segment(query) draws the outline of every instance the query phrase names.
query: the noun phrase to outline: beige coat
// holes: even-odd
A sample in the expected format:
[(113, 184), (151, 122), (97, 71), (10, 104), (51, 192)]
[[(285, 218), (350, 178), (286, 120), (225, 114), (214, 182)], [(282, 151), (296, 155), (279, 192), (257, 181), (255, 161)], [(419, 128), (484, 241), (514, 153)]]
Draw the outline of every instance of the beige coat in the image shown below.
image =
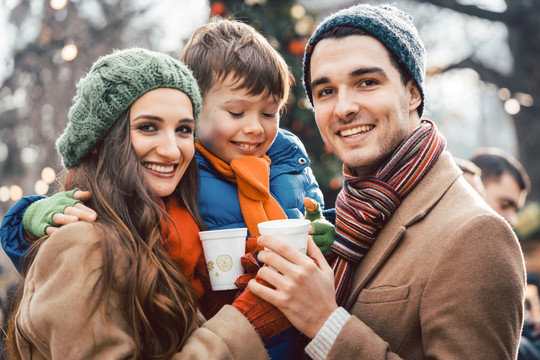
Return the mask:
[(370, 251), (355, 272), (352, 289), (345, 306), (353, 315), (339, 334), (329, 354), (329, 359), (457, 359), (482, 359), (491, 360), (516, 358), (522, 324), (525, 281), (524, 264), (519, 244), (511, 228), (483, 202), (466, 183), (449, 153), (444, 153), (432, 169), (402, 203), (381, 232)]
[[(23, 298), (16, 317), (16, 338), (23, 359), (124, 359), (131, 358), (134, 346), (130, 330), (120, 312), (113, 309), (118, 308), (118, 297), (112, 296), (112, 310), (106, 315), (107, 321), (103, 318), (101, 309), (90, 315), (90, 301), (93, 295), (92, 290), (98, 276), (103, 259), (98, 243), (99, 239), (93, 224), (80, 222), (61, 228), (42, 244), (28, 274), (25, 284)], [(260, 339), (252, 326), (237, 310), (230, 306), (225, 306), (220, 312), (192, 334), (181, 352), (176, 354), (172, 359), (269, 359)], [(83, 322), (89, 316), (88, 324)]]

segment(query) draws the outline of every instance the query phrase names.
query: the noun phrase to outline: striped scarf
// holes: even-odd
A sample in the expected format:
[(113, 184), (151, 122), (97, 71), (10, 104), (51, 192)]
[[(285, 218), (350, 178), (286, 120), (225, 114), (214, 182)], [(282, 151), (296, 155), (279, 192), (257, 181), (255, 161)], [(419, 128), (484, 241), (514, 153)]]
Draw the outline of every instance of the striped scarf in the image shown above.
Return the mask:
[(336, 296), (338, 304), (343, 305), (349, 290), (353, 273), (357, 266), (371, 247), (380, 231), (402, 201), (431, 168), (445, 148), (446, 141), (431, 121), (423, 120), (420, 126), (405, 139), (392, 156), (378, 171), (373, 177), (356, 177), (351, 174), (350, 170), (344, 167), (344, 184), (336, 200), (336, 231), (335, 240), (332, 246), (332, 250), (337, 256), (332, 266), (335, 274)]

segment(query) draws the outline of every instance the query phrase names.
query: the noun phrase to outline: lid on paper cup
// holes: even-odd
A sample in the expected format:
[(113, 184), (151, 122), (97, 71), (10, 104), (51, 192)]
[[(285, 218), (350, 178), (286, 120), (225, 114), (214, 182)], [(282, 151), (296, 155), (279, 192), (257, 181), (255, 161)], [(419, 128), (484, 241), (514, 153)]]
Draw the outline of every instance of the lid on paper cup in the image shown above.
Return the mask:
[(282, 235), (299, 233), (303, 233), (309, 231), (310, 221), (305, 219), (284, 219), (280, 220), (275, 220), (259, 223), (258, 226), (262, 235), (264, 233), (270, 235), (272, 234), (277, 235)]
[(201, 241), (218, 239), (234, 237), (247, 237), (247, 228), (235, 228), (231, 229), (212, 230), (204, 231), (199, 232), (199, 236)]

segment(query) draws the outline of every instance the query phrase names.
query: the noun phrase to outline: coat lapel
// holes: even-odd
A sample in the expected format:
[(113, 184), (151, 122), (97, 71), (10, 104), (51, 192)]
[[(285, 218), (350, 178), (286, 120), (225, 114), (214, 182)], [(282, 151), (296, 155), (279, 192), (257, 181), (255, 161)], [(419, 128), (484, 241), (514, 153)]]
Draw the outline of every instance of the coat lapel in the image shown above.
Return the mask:
[(391, 254), (406, 232), (407, 227), (424, 218), (461, 174), (450, 153), (444, 152), (433, 167), (399, 206), (396, 211), (383, 228), (369, 251), (354, 273), (350, 292), (344, 305), (349, 310), (354, 303), (359, 293), (380, 269)]
[(393, 216), (388, 223), (383, 229), (369, 251), (359, 265), (354, 273), (350, 292), (345, 303), (345, 308), (350, 309), (358, 295), (360, 291), (379, 269), (391, 253), (402, 237), (405, 233), (405, 227), (401, 225), (399, 221), (392, 221), (397, 216)]

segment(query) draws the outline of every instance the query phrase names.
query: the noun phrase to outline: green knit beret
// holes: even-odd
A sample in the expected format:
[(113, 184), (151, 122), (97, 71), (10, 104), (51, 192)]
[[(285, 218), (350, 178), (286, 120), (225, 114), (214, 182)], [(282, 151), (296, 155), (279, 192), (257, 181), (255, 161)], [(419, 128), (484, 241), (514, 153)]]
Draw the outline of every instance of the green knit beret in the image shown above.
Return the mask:
[(87, 75), (80, 80), (77, 85), (77, 91), (68, 114), (69, 121), (63, 133), (56, 141), (56, 146), (65, 167), (69, 168), (76, 165), (94, 148), (124, 111), (130, 107), (135, 101), (149, 91), (159, 88), (170, 88), (182, 91), (191, 99), (195, 120), (200, 112), (202, 101), (198, 86), (190, 70), (180, 61), (168, 55), (139, 48), (133, 48), (125, 50), (119, 50), (98, 59), (93, 65)]
[(424, 82), (426, 70), (426, 58), (424, 45), (409, 15), (391, 5), (382, 5), (374, 6), (366, 4), (360, 4), (343, 9), (326, 17), (318, 26), (309, 40), (304, 54), (303, 65), (303, 82), (306, 93), (312, 105), (313, 104), (312, 91), (310, 85), (310, 60), (313, 49), (318, 42), (327, 37), (327, 33), (334, 28), (341, 26), (348, 26), (360, 28), (371, 34), (377, 39), (404, 64), (418, 85), (422, 98), (422, 102), (418, 109), (421, 117), (424, 107)]

